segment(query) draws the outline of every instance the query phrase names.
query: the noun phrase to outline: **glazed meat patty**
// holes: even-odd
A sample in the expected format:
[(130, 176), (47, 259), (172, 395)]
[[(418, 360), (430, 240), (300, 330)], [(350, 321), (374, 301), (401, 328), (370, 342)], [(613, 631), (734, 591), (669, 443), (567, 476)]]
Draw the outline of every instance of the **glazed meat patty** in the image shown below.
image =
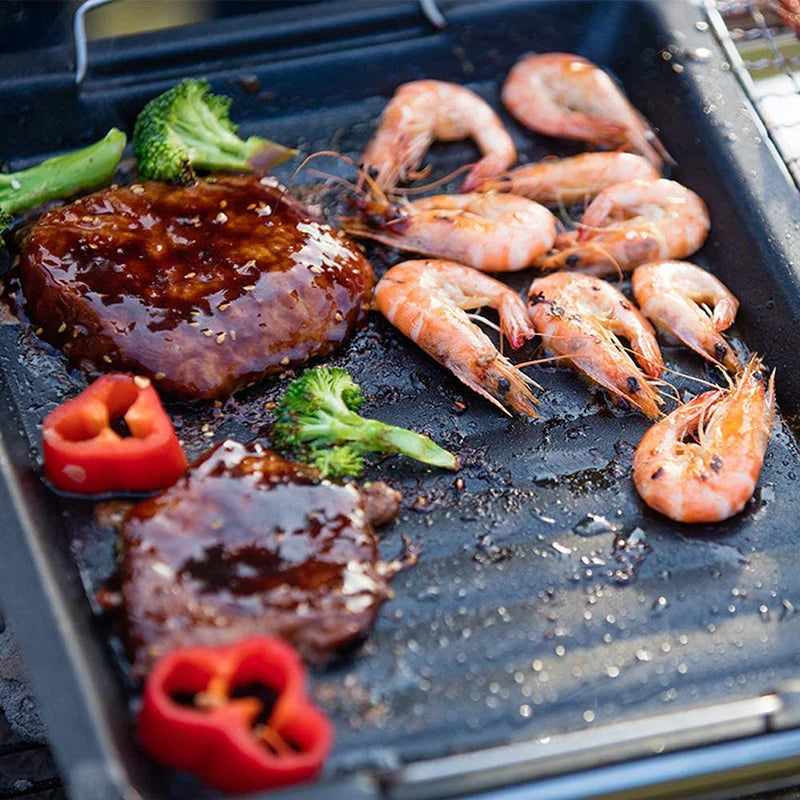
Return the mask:
[(87, 371), (125, 370), (150, 377), (159, 390), (183, 398), (220, 398), (266, 375), (334, 350), (366, 313), (374, 280), (370, 264), (345, 235), (316, 220), (301, 206), (287, 197), (274, 179), (251, 176), (217, 176), (183, 188), (155, 182), (106, 189), (45, 213), (24, 241), (20, 275), (28, 312), (46, 340), (61, 348), (72, 362)]
[[(307, 660), (323, 661), (336, 649), (364, 633), (372, 624), (380, 605), (390, 594), (387, 578), (388, 567), (380, 562), (376, 538), (358, 489), (319, 481), (316, 471), (285, 459), (257, 445), (225, 441), (193, 465), (171, 489), (132, 508), (121, 527), (121, 564), (123, 631), (136, 673), (146, 675), (156, 657), (180, 645), (226, 643), (251, 634), (278, 635), (290, 641)], [(397, 495), (385, 486), (386, 496), (394, 499), (394, 514), (398, 507)]]

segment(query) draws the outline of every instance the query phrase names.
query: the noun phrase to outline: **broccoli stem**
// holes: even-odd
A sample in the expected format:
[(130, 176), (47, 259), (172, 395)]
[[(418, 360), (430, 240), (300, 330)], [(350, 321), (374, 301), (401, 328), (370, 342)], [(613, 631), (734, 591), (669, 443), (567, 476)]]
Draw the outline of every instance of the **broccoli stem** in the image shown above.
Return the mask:
[(348, 410), (329, 421), (329, 429), (334, 441), (348, 441), (353, 448), (361, 452), (390, 452), (403, 454), (427, 464), (454, 470), (459, 466), (455, 456), (437, 445), (426, 436), (372, 419), (362, 417), (354, 412)]
[(113, 127), (103, 139), (85, 148), (49, 159), (29, 169), (10, 174), (0, 174), (0, 210), (10, 215), (42, 204), (51, 200), (65, 198), (106, 185), (111, 182), (126, 143), (125, 133)]

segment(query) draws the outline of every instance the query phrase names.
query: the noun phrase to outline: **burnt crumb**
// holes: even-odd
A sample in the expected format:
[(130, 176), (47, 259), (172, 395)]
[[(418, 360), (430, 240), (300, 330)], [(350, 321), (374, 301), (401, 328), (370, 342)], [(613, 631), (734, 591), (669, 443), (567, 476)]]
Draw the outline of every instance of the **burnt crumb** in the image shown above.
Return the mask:
[(550, 301), (550, 314), (555, 317), (560, 318), (564, 317), (565, 313), (565, 309), (560, 305), (554, 301)]
[(382, 481), (366, 482), (360, 490), (367, 518), (373, 526), (379, 526), (387, 523), (396, 517), (400, 509), (402, 494)]
[(497, 385), (499, 391), (503, 394), (507, 394), (511, 387), (509, 381), (505, 377), (501, 376), (498, 380)]
[(705, 482), (707, 481), (709, 476), (708, 475), (703, 473), (697, 476), (698, 478), (701, 482)]
[(623, 309), (627, 310), (631, 310), (631, 306), (628, 301), (624, 299), (620, 301), (620, 305)]
[(252, 74), (238, 76), (237, 81), (244, 91), (251, 94), (257, 94), (261, 89), (261, 83), (258, 77)]
[(722, 459), (719, 455), (715, 455), (710, 459), (709, 465), (715, 472), (719, 472), (722, 467), (723, 463)]
[(722, 342), (717, 342), (714, 347), (715, 355), (718, 360), (723, 360), (727, 354), (728, 349)]
[(640, 384), (637, 378), (630, 375), (626, 380), (627, 386), (629, 391), (633, 394), (637, 393), (641, 388)]
[(580, 257), (578, 254), (570, 254), (565, 260), (565, 264), (568, 266), (574, 266), (579, 263)]
[(655, 480), (659, 478), (663, 473), (664, 472), (663, 467), (659, 467), (651, 476), (651, 479)]

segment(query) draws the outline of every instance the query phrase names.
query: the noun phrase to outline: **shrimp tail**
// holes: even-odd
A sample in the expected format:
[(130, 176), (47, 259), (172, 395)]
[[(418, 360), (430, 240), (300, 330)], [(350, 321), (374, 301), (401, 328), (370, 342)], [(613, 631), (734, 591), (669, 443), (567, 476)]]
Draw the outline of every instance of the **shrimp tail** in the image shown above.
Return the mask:
[(518, 349), (527, 341), (535, 336), (536, 332), (530, 320), (525, 303), (519, 297), (509, 295), (501, 298), (499, 310), (500, 324), (501, 331), (513, 349)]
[[(485, 184), (485, 183), (503, 173), (508, 165), (507, 160), (499, 157), (493, 153), (489, 153), (474, 164), (465, 178), (460, 187), (459, 191), (465, 193), (476, 191)], [(481, 188), (482, 191), (486, 190)]]
[[(528, 387), (534, 382), (502, 356), (498, 354), (494, 360), (486, 367), (480, 381), (470, 372), (451, 365), (452, 372), (465, 384), (488, 400), (510, 417), (510, 415), (504, 403), (520, 413), (536, 418), (540, 417), (536, 410), (537, 400)], [(486, 387), (496, 387), (493, 391)]]
[(724, 296), (722, 299), (718, 300), (714, 308), (712, 320), (717, 331), (722, 331), (727, 329), (733, 324), (738, 308), (738, 304), (736, 300)]

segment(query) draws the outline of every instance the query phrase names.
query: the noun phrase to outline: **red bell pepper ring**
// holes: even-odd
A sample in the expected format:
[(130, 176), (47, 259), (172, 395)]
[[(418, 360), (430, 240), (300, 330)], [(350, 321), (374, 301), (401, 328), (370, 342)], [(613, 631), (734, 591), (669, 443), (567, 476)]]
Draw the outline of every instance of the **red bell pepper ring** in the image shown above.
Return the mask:
[[(154, 759), (173, 768), (189, 771), (211, 786), (224, 792), (237, 793), (279, 787), (308, 780), (319, 772), (332, 746), (333, 728), (327, 717), (307, 700), (303, 665), (293, 649), (281, 640), (264, 637), (252, 637), (224, 647), (185, 647), (169, 652), (156, 663), (147, 680), (137, 724), (138, 739)], [(271, 709), (266, 707), (258, 688), (272, 689), (278, 695)]]
[[(148, 378), (123, 374), (110, 374), (99, 378), (77, 396), (63, 403), (45, 417), (42, 430), (45, 472), (50, 483), (59, 490), (84, 494), (97, 494), (115, 491), (151, 491), (165, 488), (173, 484), (186, 468), (187, 462), (171, 422)], [(112, 423), (123, 419), (131, 436), (122, 436), (112, 428)]]

